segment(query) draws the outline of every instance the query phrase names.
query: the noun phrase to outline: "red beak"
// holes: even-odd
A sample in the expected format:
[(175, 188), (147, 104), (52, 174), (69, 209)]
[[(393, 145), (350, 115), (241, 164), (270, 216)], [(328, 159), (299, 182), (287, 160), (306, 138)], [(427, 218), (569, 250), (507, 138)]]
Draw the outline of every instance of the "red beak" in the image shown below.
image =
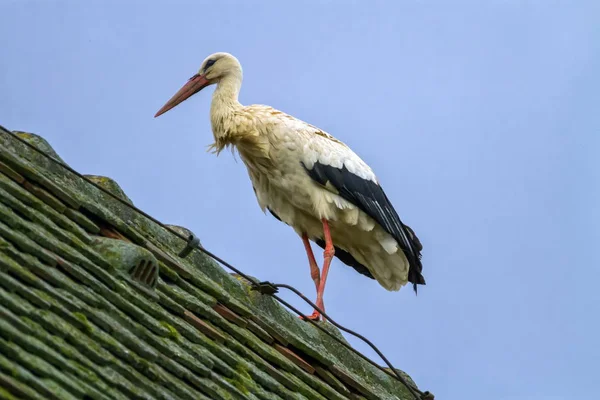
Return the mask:
[(168, 111), (187, 99), (204, 88), (210, 84), (210, 83), (204, 75), (196, 74), (188, 80), (188, 81), (155, 115), (155, 118)]

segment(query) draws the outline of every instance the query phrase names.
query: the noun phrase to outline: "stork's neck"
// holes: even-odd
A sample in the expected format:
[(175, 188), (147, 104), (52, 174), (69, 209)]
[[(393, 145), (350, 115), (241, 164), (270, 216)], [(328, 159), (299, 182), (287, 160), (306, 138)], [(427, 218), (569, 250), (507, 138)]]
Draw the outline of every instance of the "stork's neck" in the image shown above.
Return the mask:
[(230, 74), (221, 79), (218, 83), (212, 97), (210, 116), (211, 114), (211, 122), (215, 139), (219, 136), (225, 134), (224, 130), (227, 128), (224, 123), (226, 120), (230, 119), (235, 111), (242, 107), (238, 100), (238, 97), (242, 81), (241, 77), (237, 74)]

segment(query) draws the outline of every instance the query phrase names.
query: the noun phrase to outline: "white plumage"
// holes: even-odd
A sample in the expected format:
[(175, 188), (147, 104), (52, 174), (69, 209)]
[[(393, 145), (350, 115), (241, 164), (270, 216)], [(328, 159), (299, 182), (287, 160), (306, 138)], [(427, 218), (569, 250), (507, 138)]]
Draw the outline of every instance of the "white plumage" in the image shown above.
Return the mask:
[[(425, 283), (421, 273), (420, 251), (422, 246), (411, 229), (402, 223), (380, 186), (372, 169), (346, 145), (320, 129), (271, 107), (262, 105), (243, 106), (237, 100), (242, 81), (242, 69), (237, 59), (228, 53), (216, 53), (205, 59), (199, 72), (188, 81), (155, 116), (162, 114), (210, 84), (217, 83), (211, 104), (210, 117), (215, 141), (212, 146), (217, 153), (229, 146), (235, 146), (246, 166), (261, 208), (292, 227), (304, 240), (318, 293), (317, 306), (323, 308), (322, 294), (329, 264), (334, 252), (344, 262), (363, 274), (375, 278), (386, 290), (398, 290), (410, 280), (416, 285)], [(315, 241), (326, 250), (322, 278), (319, 273), (306, 238)], [(330, 229), (333, 248), (327, 245), (326, 229)], [(319, 318), (316, 311), (312, 318)]]

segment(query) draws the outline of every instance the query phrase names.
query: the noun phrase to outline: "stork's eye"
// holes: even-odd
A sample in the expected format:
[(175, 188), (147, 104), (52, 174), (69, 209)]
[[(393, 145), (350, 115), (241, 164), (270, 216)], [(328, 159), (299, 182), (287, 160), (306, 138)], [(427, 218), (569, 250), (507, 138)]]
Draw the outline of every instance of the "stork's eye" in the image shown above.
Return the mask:
[(204, 70), (206, 71), (209, 68), (213, 65), (215, 64), (216, 60), (212, 59), (206, 62)]

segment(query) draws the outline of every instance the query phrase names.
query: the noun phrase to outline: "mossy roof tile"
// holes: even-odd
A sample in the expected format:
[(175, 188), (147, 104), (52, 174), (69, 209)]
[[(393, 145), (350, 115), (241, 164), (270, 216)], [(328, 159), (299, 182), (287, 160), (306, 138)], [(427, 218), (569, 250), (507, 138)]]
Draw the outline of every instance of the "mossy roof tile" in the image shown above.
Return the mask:
[[(184, 259), (176, 256), (186, 245), (180, 238), (128, 206), (131, 202), (115, 181), (94, 175), (93, 181), (117, 195), (121, 202), (17, 140), (12, 134), (0, 127), (0, 387), (0, 398), (63, 399), (264, 399), (347, 399), (361, 395), (368, 398), (405, 400), (414, 398), (399, 382), (367, 363), (320, 331), (288, 312), (271, 298), (250, 290), (248, 282), (227, 272), (205, 254), (195, 250)], [(127, 275), (126, 257), (113, 257), (93, 244), (102, 236), (125, 241), (150, 251), (158, 261), (159, 276), (156, 288), (143, 286)], [(32, 134), (19, 133), (19, 137), (62, 162), (46, 141)], [(185, 228), (171, 227), (181, 234), (190, 234)], [(336, 329), (325, 323), (328, 330), (342, 338)]]
[(44, 397), (33, 389), (27, 386), (23, 383), (10, 376), (0, 373), (0, 399), (7, 400), (27, 399), (28, 400), (44, 400)]

